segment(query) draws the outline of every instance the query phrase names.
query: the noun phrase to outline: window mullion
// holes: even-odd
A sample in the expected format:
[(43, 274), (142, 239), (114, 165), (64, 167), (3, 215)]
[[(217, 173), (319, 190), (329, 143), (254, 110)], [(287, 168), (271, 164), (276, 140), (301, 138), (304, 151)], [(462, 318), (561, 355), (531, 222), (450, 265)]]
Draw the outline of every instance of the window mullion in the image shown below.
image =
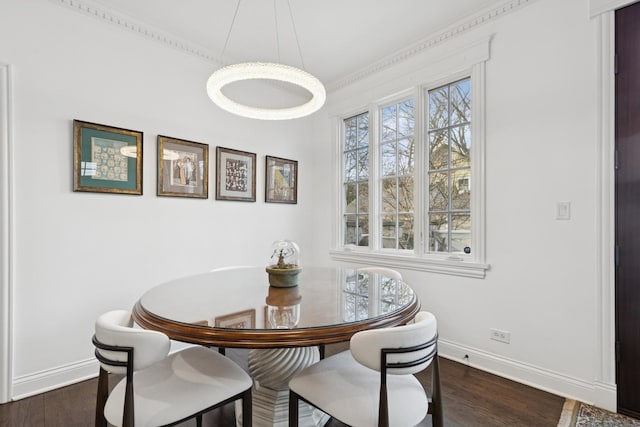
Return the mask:
[(395, 148), (395, 185), (396, 189), (395, 210), (395, 219), (394, 223), (395, 231), (395, 245), (394, 249), (399, 249), (400, 245), (400, 227), (399, 229), (400, 221), (400, 182), (399, 159), (399, 155), (400, 137), (399, 139), (400, 122), (399, 118), (400, 114), (399, 107), (396, 111), (395, 119), (396, 137), (394, 150)]
[(428, 211), (426, 204), (426, 199), (425, 184), (428, 189), (425, 172), (427, 161), (426, 156), (428, 152), (425, 147), (427, 131), (426, 115), (424, 110), (425, 100), (425, 92), (422, 87), (416, 87), (414, 91), (414, 99), (416, 99), (415, 108), (414, 145), (415, 151), (414, 160), (414, 241), (419, 243), (414, 245), (414, 250), (417, 256), (421, 256), (426, 252), (425, 247), (425, 231), (424, 220)]
[(380, 167), (381, 157), (380, 153), (381, 147), (379, 133), (380, 124), (379, 109), (377, 105), (373, 104), (369, 106), (369, 222), (369, 246), (370, 250), (377, 250), (381, 248), (381, 228), (382, 223), (381, 212), (381, 180)]
[(451, 112), (452, 107), (451, 94), (452, 89), (450, 85), (447, 94), (447, 103), (448, 107), (447, 120), (448, 150), (447, 174), (448, 184), (448, 190), (447, 213), (448, 218), (447, 237), (447, 252), (451, 253), (452, 249), (452, 237), (453, 221), (452, 208), (453, 210), (452, 201), (452, 190), (453, 186), (452, 165), (452, 124), (451, 120), (452, 110)]
[(471, 233), (473, 245), (472, 254), (473, 259), (484, 261), (485, 257), (485, 204), (485, 118), (485, 61), (473, 65), (471, 72), (471, 78), (473, 83), (471, 87), (472, 94), (471, 105), (472, 116), (471, 123), (471, 129), (472, 139), (470, 183), (471, 198), (470, 202), (471, 218)]

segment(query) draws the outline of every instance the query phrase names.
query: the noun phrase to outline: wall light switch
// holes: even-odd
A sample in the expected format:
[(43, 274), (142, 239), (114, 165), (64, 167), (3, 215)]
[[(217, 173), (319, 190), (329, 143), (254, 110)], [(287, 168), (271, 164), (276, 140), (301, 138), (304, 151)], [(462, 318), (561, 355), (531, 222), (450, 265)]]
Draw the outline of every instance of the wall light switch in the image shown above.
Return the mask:
[(556, 219), (559, 220), (569, 220), (571, 216), (571, 203), (569, 202), (558, 202), (556, 208)]

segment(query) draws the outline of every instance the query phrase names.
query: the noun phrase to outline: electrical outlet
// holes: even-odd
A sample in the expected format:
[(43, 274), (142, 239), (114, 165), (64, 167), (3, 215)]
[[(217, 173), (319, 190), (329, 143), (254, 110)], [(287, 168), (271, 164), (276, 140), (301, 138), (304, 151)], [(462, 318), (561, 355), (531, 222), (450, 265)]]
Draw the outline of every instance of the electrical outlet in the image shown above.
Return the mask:
[(490, 329), (490, 339), (491, 339), (505, 343), (510, 343), (510, 332), (496, 329)]

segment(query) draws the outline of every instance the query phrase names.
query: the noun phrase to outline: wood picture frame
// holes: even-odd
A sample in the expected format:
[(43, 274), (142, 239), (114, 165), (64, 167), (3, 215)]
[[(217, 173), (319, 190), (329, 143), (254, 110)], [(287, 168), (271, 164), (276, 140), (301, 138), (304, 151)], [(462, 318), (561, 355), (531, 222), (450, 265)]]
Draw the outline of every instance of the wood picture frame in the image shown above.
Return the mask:
[(270, 203), (278, 203), (297, 204), (298, 176), (298, 162), (294, 160), (286, 159), (267, 155), (265, 163), (265, 202)]
[(222, 147), (216, 147), (216, 200), (225, 200), (255, 202), (256, 198), (256, 154)]
[(77, 120), (73, 120), (74, 155), (74, 171), (73, 192), (91, 192), (142, 195), (142, 164), (143, 154), (142, 150), (143, 132)]
[(214, 320), (214, 326), (216, 327), (236, 329), (255, 329), (256, 321), (256, 309), (249, 309), (238, 312), (216, 317)]
[(209, 145), (161, 135), (157, 136), (157, 195), (162, 196), (196, 198), (208, 199), (209, 153)]

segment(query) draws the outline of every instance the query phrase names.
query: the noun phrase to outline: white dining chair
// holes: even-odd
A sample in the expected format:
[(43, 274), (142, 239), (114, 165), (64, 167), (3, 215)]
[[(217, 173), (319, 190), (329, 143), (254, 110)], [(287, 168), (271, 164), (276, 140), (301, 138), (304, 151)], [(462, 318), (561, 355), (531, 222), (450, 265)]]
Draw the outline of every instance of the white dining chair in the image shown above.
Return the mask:
[[(191, 418), (196, 418), (198, 427), (202, 425), (202, 414), (224, 404), (241, 399), (243, 426), (252, 426), (251, 393), (252, 381), (248, 374), (226, 357), (205, 347), (194, 346), (169, 355), (170, 339), (163, 333), (134, 327), (131, 312), (124, 310), (115, 310), (103, 314), (96, 319), (93, 341), (96, 348), (95, 355), (100, 363), (95, 425), (102, 427), (107, 425), (107, 421), (113, 426), (138, 427), (170, 426)], [(125, 374), (123, 378), (109, 394), (108, 373)]]
[[(350, 341), (350, 349), (327, 358), (301, 371), (290, 380), (289, 427), (298, 426), (298, 407), (301, 400), (326, 413), (337, 420), (350, 426), (363, 427), (405, 427), (417, 425), (428, 413), (432, 414), (433, 427), (442, 427), (443, 421), (437, 349), (437, 322), (433, 314), (424, 311), (417, 314), (414, 323), (396, 327), (362, 331), (355, 334)], [(432, 370), (432, 389), (429, 397), (420, 382), (414, 375), (430, 366)]]

